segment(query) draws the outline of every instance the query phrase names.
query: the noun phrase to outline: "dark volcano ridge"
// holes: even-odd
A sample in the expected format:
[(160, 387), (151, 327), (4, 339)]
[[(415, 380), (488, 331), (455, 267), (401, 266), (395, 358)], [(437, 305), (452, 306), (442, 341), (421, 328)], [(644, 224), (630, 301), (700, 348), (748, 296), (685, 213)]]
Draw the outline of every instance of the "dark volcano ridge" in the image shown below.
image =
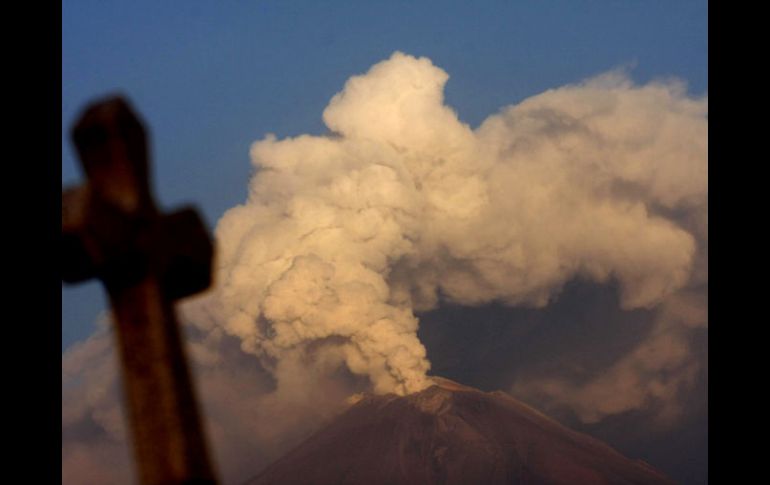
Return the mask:
[(432, 377), (434, 385), (408, 396), (386, 395), (365, 395), (330, 423), (249, 481), (247, 485), (351, 484), (383, 485), (562, 484), (672, 484), (670, 479), (640, 460), (630, 460), (600, 441), (569, 429), (501, 391), (486, 393), (442, 378)]

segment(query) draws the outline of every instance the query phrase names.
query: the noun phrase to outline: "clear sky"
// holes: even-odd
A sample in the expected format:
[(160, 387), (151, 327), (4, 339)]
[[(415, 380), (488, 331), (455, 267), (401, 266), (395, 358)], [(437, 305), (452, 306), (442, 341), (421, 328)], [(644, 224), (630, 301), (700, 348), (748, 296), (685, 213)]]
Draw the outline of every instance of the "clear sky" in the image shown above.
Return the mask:
[[(269, 133), (282, 137), (326, 132), (320, 113), (350, 76), (363, 73), (398, 50), (414, 56), (424, 56), (451, 75), (445, 89), (446, 103), (456, 110), (461, 120), (475, 127), (489, 115), (533, 95), (619, 67), (627, 68), (637, 83), (674, 76), (685, 81), (692, 96), (708, 93), (708, 12), (706, 0), (650, 1), (547, 0), (543, 1), (238, 1), (132, 2), (71, 0), (62, 3), (62, 185), (78, 184), (82, 178), (68, 132), (86, 102), (116, 91), (128, 96), (150, 130), (154, 194), (163, 210), (187, 203), (195, 204), (212, 230), (224, 211), (246, 200), (248, 179), (254, 170), (249, 160), (249, 146)], [(99, 283), (92, 282), (74, 287), (62, 287), (62, 351), (91, 334), (106, 303)]]

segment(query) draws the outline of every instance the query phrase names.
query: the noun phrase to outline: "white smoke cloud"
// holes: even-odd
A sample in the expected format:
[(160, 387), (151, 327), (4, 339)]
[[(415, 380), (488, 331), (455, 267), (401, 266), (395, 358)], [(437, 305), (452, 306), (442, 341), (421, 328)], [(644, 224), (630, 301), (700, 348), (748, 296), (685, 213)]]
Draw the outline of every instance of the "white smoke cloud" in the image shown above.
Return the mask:
[[(649, 398), (666, 399), (688, 377), (686, 329), (703, 324), (705, 317), (679, 297), (692, 285), (707, 282), (707, 98), (692, 99), (679, 81), (658, 81), (638, 87), (623, 72), (612, 72), (581, 83), (550, 90), (494, 114), (473, 130), (442, 100), (448, 74), (426, 59), (396, 53), (364, 74), (352, 77), (322, 113), (331, 134), (280, 139), (270, 135), (252, 145), (251, 158), (257, 170), (250, 183), (248, 200), (222, 216), (215, 233), (218, 248), (214, 290), (182, 307), (213, 447), (226, 484), (244, 479), (333, 415), (365, 378), (376, 392), (411, 393), (426, 387), (430, 365), (418, 336), (415, 313), (435, 308), (442, 300), (471, 306), (497, 301), (512, 305), (544, 306), (574, 277), (619, 282), (623, 308), (659, 308), (661, 330), (603, 377), (578, 387), (553, 377), (547, 386), (522, 386), (526, 391), (574, 408), (589, 421), (630, 409)], [(117, 483), (128, 462), (108, 333), (103, 333), (63, 354), (63, 473), (67, 483)], [(636, 377), (640, 368), (648, 377), (664, 371), (675, 376), (658, 383)], [(634, 397), (603, 401), (612, 389)]]
[(302, 136), (280, 140), (270, 135), (252, 145), (252, 161), (258, 169), (251, 182), (248, 202), (227, 212), (217, 227), (220, 255), (216, 321), (230, 334), (241, 338), (245, 349), (276, 362), (323, 341), (322, 351), (343, 361), (352, 373), (369, 376), (377, 392), (409, 393), (424, 388), (429, 364), (416, 332), (415, 311), (434, 308), (441, 298), (470, 306), (493, 301), (542, 306), (570, 279), (580, 275), (602, 283), (614, 278), (621, 284), (623, 308), (653, 307), (689, 282), (696, 252), (697, 238), (665, 213), (673, 211), (698, 212), (704, 207), (707, 191), (707, 100), (687, 98), (684, 85), (675, 81), (636, 86), (621, 72), (612, 72), (575, 85), (547, 91), (488, 118), (474, 131), (443, 103), (443, 88), (449, 75), (426, 59), (396, 53), (364, 74), (352, 77), (322, 113), (330, 136)]

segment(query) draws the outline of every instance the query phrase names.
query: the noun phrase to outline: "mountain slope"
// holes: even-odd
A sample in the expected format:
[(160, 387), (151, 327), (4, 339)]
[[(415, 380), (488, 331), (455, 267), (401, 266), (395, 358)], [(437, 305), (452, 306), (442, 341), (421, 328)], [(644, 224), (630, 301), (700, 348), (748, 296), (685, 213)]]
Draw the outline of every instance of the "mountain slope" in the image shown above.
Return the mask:
[(598, 440), (568, 429), (500, 391), (486, 393), (440, 378), (434, 378), (435, 385), (409, 396), (366, 396), (325, 427), (250, 481), (248, 485), (339, 484), (425, 484), (467, 485), (472, 484), (671, 484), (670, 480), (642, 462), (629, 460)]

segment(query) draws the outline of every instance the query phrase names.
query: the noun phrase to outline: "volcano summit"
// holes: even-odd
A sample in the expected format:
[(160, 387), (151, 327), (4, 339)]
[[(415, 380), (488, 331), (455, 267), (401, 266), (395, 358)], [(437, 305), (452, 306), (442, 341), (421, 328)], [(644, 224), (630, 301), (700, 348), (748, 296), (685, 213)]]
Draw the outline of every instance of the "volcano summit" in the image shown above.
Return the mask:
[(490, 484), (672, 484), (671, 480), (641, 461), (630, 460), (596, 439), (568, 429), (501, 391), (486, 393), (442, 378), (432, 377), (433, 385), (422, 391), (405, 396), (387, 395), (366, 395), (325, 427), (249, 481), (247, 485), (290, 484), (368, 484), (372, 485), (397, 484), (449, 485)]

